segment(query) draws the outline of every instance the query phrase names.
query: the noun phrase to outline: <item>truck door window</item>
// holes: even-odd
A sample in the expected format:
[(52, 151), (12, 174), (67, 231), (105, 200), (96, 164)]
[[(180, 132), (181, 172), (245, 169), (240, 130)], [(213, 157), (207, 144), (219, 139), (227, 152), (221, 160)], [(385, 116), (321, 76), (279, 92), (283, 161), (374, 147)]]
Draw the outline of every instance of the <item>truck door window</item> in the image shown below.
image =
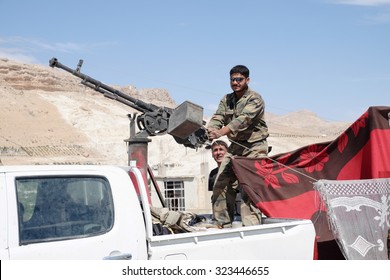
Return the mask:
[(113, 224), (113, 203), (109, 184), (106, 179), (99, 177), (44, 177), (34, 178), (30, 177), (26, 178), (16, 178), (16, 185), (18, 205), (20, 240), (21, 245), (32, 243), (53, 241), (66, 239), (81, 238), (101, 234), (110, 230)]
[(183, 181), (178, 181), (174, 180), (172, 181), (165, 181), (164, 184), (164, 188), (165, 202), (167, 206), (170, 210), (177, 211), (184, 211), (185, 209), (184, 185)]

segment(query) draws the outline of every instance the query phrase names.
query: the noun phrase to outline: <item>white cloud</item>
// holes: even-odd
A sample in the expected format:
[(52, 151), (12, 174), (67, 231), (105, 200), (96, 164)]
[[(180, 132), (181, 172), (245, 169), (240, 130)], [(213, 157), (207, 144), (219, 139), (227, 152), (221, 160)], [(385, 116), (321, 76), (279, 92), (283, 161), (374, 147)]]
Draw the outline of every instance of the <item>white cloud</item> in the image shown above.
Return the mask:
[(20, 62), (25, 63), (38, 63), (38, 59), (35, 58), (35, 54), (40, 52), (43, 50), (54, 50), (60, 52), (70, 52), (78, 50), (82, 47), (78, 45), (73, 43), (61, 43), (49, 44), (42, 41), (36, 39), (26, 38), (18, 36), (11, 37), (0, 37), (0, 42), (1, 46), (0, 51), (0, 57), (6, 58)]
[(36, 57), (39, 53), (47, 51), (52, 51), (64, 53), (70, 53), (85, 50), (87, 46), (75, 43), (70, 42), (50, 43), (34, 38), (29, 38), (17, 36), (13, 36), (11, 37), (0, 37), (0, 57), (9, 59), (24, 63), (38, 63), (39, 60)]
[[(335, 4), (353, 5), (360, 6), (373, 7), (386, 6), (390, 6), (390, 0), (328, 0), (328, 2)], [(381, 25), (390, 23), (390, 11), (388, 8), (382, 9), (377, 8), (377, 12), (379, 12), (375, 15), (370, 15), (365, 16), (365, 23), (370, 24), (379, 24)]]
[(333, 0), (330, 2), (341, 4), (355, 5), (366, 6), (375, 6), (386, 5), (390, 5), (390, 0)]
[(32, 63), (37, 63), (37, 61), (34, 57), (34, 56), (27, 54), (22, 50), (21, 49), (9, 48), (0, 48), (0, 58), (5, 58), (19, 62), (23, 63), (34, 64)]

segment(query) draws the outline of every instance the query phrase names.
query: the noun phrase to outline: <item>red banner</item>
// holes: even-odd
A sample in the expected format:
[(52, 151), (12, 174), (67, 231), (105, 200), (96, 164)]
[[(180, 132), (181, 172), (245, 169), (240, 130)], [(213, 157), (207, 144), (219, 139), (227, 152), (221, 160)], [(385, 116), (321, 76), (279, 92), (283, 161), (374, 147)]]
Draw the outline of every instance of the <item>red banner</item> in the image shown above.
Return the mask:
[(390, 107), (380, 106), (382, 107), (371, 107), (335, 140), (330, 142), (318, 143), (303, 147), (291, 152), (285, 153), (262, 159), (239, 157), (233, 158), (233, 167), (241, 186), (248, 194), (252, 200), (263, 213), (269, 217), (296, 218), (311, 219), (315, 226), (319, 242), (334, 240), (328, 224), (325, 206), (313, 186), (313, 182), (321, 179), (336, 180), (351, 180), (381, 178), (390, 178)]

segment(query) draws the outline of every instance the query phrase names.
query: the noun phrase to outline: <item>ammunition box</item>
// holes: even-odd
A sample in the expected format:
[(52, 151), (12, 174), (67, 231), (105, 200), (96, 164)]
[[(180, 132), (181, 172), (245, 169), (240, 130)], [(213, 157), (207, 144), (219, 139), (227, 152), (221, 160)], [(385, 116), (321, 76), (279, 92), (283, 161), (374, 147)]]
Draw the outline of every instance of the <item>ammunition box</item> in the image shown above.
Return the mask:
[(186, 138), (201, 127), (203, 123), (203, 107), (197, 105), (188, 101), (185, 101), (176, 108), (174, 110), (170, 117), (169, 122), (168, 129), (168, 133), (179, 138), (184, 139)]

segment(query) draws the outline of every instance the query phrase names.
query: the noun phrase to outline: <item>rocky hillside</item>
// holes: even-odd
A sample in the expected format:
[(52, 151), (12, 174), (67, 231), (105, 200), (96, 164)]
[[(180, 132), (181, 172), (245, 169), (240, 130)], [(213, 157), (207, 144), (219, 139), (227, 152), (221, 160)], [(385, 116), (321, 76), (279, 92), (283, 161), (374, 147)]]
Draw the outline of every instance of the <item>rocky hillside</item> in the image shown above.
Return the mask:
[[(21, 64), (5, 59), (0, 59), (0, 101), (2, 110), (0, 110), (0, 158), (3, 164), (19, 164), (28, 163), (32, 164), (73, 162), (82, 163), (113, 163), (126, 162), (126, 151), (123, 140), (129, 137), (127, 114), (134, 113), (133, 109), (104, 97), (99, 93), (80, 84), (80, 79), (61, 70), (42, 66)], [(159, 89), (143, 89), (139, 90), (131, 86), (126, 87), (114, 87), (136, 98), (141, 98), (147, 102), (173, 107), (176, 105), (167, 92)]]
[[(104, 97), (99, 93), (80, 84), (80, 79), (62, 70), (43, 66), (23, 64), (6, 59), (0, 59), (0, 160), (3, 165), (24, 164), (59, 164), (63, 163), (100, 164), (112, 164), (127, 165), (127, 157), (125, 139), (129, 138), (129, 122), (127, 114), (135, 112), (131, 108), (113, 100)], [(307, 144), (332, 140), (350, 124), (343, 123), (331, 123), (321, 120), (313, 112), (302, 111), (282, 116), (266, 113), (271, 135), (269, 141), (273, 148), (272, 154), (293, 150)], [(149, 163), (153, 166), (180, 166), (183, 174), (198, 172), (192, 167), (202, 162), (213, 164), (208, 150), (201, 149), (197, 151), (178, 145), (170, 135), (152, 137), (149, 149)], [(138, 89), (134, 86), (112, 86), (136, 98), (161, 106), (176, 107), (175, 103), (166, 91), (159, 89)]]

